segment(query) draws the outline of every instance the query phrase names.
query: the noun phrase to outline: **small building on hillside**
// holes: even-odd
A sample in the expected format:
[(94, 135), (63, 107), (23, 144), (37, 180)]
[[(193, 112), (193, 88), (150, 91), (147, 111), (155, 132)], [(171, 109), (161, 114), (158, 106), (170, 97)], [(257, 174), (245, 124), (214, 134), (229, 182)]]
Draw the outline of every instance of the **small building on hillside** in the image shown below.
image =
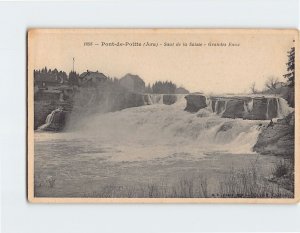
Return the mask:
[(125, 76), (120, 79), (120, 84), (128, 90), (132, 92), (139, 93), (144, 93), (145, 91), (145, 82), (137, 75), (130, 74), (126, 74)]
[(87, 71), (81, 74), (78, 79), (79, 86), (93, 86), (98, 84), (102, 82), (107, 80), (108, 79), (103, 73), (97, 72), (99, 71), (94, 72), (87, 70)]

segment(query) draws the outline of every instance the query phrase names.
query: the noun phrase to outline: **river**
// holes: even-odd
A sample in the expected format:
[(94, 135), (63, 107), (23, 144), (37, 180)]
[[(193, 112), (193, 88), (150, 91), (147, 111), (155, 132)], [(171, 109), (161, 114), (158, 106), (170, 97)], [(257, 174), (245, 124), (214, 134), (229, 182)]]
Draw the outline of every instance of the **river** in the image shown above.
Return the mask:
[[(223, 118), (205, 108), (194, 114), (184, 111), (186, 103), (182, 96), (174, 105), (165, 105), (159, 102), (155, 104), (121, 110), (115, 112), (94, 114), (79, 121), (73, 123), (71, 129), (59, 133), (35, 131), (35, 195), (43, 197), (91, 197), (148, 197), (144, 190), (141, 195), (141, 187), (147, 187), (149, 194), (149, 186), (155, 184), (159, 189), (168, 188), (183, 180), (200, 178), (207, 186), (210, 195), (219, 195), (220, 185), (224, 184), (224, 177), (232, 175), (232, 171), (245, 171), (250, 174), (253, 167), (258, 170), (260, 177), (266, 177), (270, 175), (274, 164), (278, 161), (278, 157), (258, 155), (253, 150), (262, 126), (268, 124), (269, 121), (261, 120), (248, 120)], [(203, 192), (198, 196), (203, 196)]]

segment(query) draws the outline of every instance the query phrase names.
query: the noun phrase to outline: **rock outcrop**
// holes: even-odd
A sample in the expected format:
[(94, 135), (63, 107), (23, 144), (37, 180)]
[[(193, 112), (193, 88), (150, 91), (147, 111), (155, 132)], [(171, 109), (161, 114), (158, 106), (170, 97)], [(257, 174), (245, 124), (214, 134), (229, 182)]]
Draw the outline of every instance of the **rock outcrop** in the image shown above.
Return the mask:
[(59, 109), (63, 110), (66, 114), (70, 113), (72, 111), (73, 105), (72, 101), (62, 101), (64, 102), (56, 101), (35, 101), (34, 104), (34, 128), (35, 130), (39, 128), (41, 126), (46, 124), (47, 118), (54, 110)]
[(276, 98), (272, 98), (256, 97), (249, 101), (253, 101), (252, 104), (252, 109), (250, 112), (246, 112), (244, 118), (244, 119), (257, 120), (265, 120), (275, 118), (277, 117), (278, 110), (277, 107), (277, 102)]
[(197, 112), (201, 109), (207, 107), (206, 101), (206, 97), (202, 95), (187, 95), (186, 97), (185, 95), (186, 103), (186, 108), (184, 110), (192, 113)]
[(222, 115), (223, 118), (243, 118), (244, 116), (244, 101), (240, 99), (231, 99), (227, 101), (225, 110), (223, 114)]
[(228, 97), (209, 97), (210, 109), (215, 113), (219, 115), (224, 118), (241, 118), (251, 120), (269, 120), (275, 118), (281, 118), (288, 115), (292, 111), (293, 111), (283, 99), (278, 97), (258, 97), (242, 96)]
[[(62, 131), (66, 124), (67, 114), (67, 112), (61, 109), (57, 109), (57, 110), (52, 111), (52, 113), (49, 113), (51, 114), (47, 116), (46, 123), (43, 127), (42, 125), (42, 129), (48, 131)], [(50, 122), (47, 122), (48, 121)]]
[(294, 152), (294, 113), (291, 113), (286, 117), (275, 122), (273, 126), (266, 126), (263, 128), (253, 149), (256, 153), (265, 154), (285, 156), (293, 156)]
[(34, 128), (35, 130), (42, 125), (45, 124), (46, 119), (49, 114), (59, 106), (54, 103), (49, 103), (42, 101), (35, 101), (34, 104)]

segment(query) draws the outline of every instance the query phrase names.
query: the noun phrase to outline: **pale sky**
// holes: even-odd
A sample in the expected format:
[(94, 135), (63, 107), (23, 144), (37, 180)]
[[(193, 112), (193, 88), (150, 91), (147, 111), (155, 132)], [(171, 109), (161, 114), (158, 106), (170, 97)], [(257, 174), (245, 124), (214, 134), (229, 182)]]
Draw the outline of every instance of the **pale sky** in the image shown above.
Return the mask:
[[(248, 92), (252, 82), (256, 82), (258, 90), (262, 88), (268, 77), (275, 76), (284, 81), (282, 75), (286, 73), (287, 51), (296, 43), (292, 41), (297, 39), (297, 30), (285, 30), (261, 31), (257, 30), (245, 31), (239, 30), (231, 31), (221, 30), (217, 31), (209, 30), (181, 30), (177, 31), (167, 30), (151, 30), (145, 31), (129, 30), (53, 30), (34, 30), (29, 33), (29, 62), (34, 69), (39, 69), (44, 67), (66, 71), (68, 74), (72, 69), (72, 58), (75, 57), (75, 71), (81, 73), (87, 70), (103, 72), (107, 76), (120, 78), (128, 73), (137, 74), (147, 83), (152, 83), (158, 80), (169, 80), (192, 91), (201, 91), (207, 93), (237, 93)], [(102, 42), (120, 42), (159, 43), (158, 47), (133, 46), (115, 47), (101, 46)], [(182, 46), (183, 42), (202, 43), (202, 47)], [(209, 42), (214, 43), (226, 43), (226, 47), (207, 46)], [(163, 46), (165, 42), (182, 44), (178, 47), (167, 47)], [(98, 43), (100, 45), (84, 46), (84, 42)], [(240, 45), (233, 47), (228, 46), (229, 42)]]

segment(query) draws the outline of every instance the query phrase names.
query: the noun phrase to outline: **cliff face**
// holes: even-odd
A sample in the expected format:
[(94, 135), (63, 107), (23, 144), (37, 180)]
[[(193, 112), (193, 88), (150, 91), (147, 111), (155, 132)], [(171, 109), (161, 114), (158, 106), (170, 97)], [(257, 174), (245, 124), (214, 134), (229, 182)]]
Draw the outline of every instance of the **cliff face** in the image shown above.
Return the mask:
[(192, 113), (196, 112), (203, 108), (207, 107), (206, 101), (206, 97), (201, 95), (187, 95), (186, 97), (185, 95), (186, 103), (186, 108), (184, 110)]
[(270, 99), (264, 98), (253, 98), (253, 102), (252, 104), (253, 106), (251, 112), (245, 114), (244, 118), (246, 119), (255, 120), (262, 120), (276, 118), (277, 116), (277, 103), (276, 98), (268, 98)]
[(223, 114), (222, 113), (222, 117), (227, 118), (243, 118), (244, 114), (244, 101), (239, 99), (232, 99), (227, 101), (225, 110)]
[(212, 111), (217, 114), (224, 118), (241, 118), (251, 120), (269, 120), (275, 118), (281, 118), (289, 114), (291, 111), (288, 106), (283, 99), (274, 97), (257, 97), (239, 96), (234, 97), (209, 97)]
[(294, 123), (295, 121), (293, 112), (286, 117), (275, 122), (273, 126), (265, 127), (263, 128), (253, 149), (257, 152), (261, 154), (265, 154), (285, 156), (293, 156), (294, 152)]

